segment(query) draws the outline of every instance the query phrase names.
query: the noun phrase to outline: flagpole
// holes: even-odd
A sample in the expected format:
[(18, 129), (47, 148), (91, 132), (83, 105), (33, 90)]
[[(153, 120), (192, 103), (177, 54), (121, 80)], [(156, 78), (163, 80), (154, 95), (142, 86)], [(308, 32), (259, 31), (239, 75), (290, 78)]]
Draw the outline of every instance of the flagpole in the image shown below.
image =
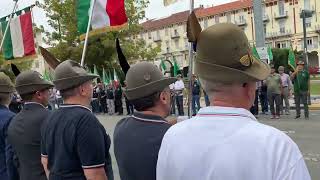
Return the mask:
[(15, 3), (12, 13), (10, 15), (9, 20), (6, 27), (3, 37), (2, 42), (1, 40), (0, 51), (2, 49), (6, 35), (10, 25), (13, 15), (14, 17), (14, 13), (15, 13), (18, 6), (17, 7), (18, 3), (18, 0), (16, 0)]
[[(191, 103), (192, 105), (192, 82), (193, 66), (193, 44), (191, 41), (189, 44), (189, 75), (188, 73), (189, 79), (189, 90), (188, 107), (188, 115), (190, 119), (192, 116), (192, 111), (191, 107), (192, 109)], [(190, 0), (190, 15), (193, 11), (194, 9), (194, 0)]]
[(82, 56), (81, 62), (81, 66), (84, 66), (84, 62), (87, 48), (88, 40), (89, 33), (91, 24), (92, 16), (94, 9), (95, 0), (91, 0), (91, 11), (89, 15), (88, 26), (87, 25), (87, 30), (85, 38), (84, 46)]

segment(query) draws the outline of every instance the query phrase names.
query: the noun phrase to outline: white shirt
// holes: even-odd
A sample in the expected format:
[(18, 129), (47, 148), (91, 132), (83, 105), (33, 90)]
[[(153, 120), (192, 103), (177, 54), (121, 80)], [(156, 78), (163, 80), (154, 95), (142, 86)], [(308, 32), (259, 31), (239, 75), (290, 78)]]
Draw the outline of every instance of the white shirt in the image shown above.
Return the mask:
[(173, 126), (168, 130), (163, 139), (158, 157), (157, 170), (157, 180), (311, 180), (311, 179), (302, 155), (297, 146), (286, 134), (272, 127), (259, 123), (251, 113), (245, 109), (222, 107), (207, 107), (201, 109), (196, 117), (177, 124)]
[(177, 96), (183, 96), (183, 91), (185, 87), (184, 84), (183, 80), (179, 80), (175, 82), (174, 85), (174, 90)]

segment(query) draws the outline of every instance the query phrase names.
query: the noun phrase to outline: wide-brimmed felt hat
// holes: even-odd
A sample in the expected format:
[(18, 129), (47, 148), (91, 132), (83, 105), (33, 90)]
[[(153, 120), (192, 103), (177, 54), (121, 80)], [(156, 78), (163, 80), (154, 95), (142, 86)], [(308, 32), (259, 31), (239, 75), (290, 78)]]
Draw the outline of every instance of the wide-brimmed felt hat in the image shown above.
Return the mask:
[(29, 94), (34, 93), (34, 92), (43, 90), (48, 89), (53, 87), (53, 84), (50, 82), (44, 79), (44, 78), (39, 72), (31, 70), (26, 71), (22, 72), (17, 76), (16, 81), (16, 88), (17, 92), (21, 95), (25, 94)]
[(129, 69), (127, 73), (126, 78), (127, 85), (125, 91), (126, 96), (129, 100), (133, 100), (148, 96), (154, 93), (162, 91), (171, 84), (178, 80), (176, 78), (168, 77), (164, 77), (162, 73), (154, 64), (147, 62), (141, 62), (136, 64)]
[(243, 30), (238, 27), (237, 25), (228, 23), (222, 23), (211, 26), (203, 31), (202, 31), (198, 40), (197, 49), (197, 55), (195, 63), (195, 70), (199, 77), (205, 80), (224, 83), (243, 83), (262, 80), (266, 79), (270, 73), (270, 68), (268, 64), (255, 58), (251, 53), (251, 49), (247, 38)]
[(13, 84), (9, 77), (4, 73), (2, 72), (0, 72), (0, 93), (11, 93), (15, 91), (14, 85)]
[(94, 79), (98, 77), (98, 76), (93, 74), (87, 73), (85, 69), (78, 63), (76, 61), (70, 60), (66, 60), (57, 66), (54, 73), (54, 78), (53, 82), (57, 90), (64, 90), (72, 88), (79, 86), (84, 83)]

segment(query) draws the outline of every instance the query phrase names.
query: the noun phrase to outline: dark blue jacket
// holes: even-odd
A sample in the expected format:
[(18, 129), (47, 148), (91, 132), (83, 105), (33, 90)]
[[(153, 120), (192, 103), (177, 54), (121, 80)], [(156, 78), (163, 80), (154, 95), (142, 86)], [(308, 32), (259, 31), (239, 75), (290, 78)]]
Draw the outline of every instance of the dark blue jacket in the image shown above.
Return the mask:
[(17, 170), (15, 166), (14, 165), (14, 153), (12, 147), (12, 146), (7, 143), (7, 129), (11, 120), (15, 115), (15, 114), (11, 112), (8, 108), (2, 105), (0, 105), (0, 180), (12, 180), (19, 179)]

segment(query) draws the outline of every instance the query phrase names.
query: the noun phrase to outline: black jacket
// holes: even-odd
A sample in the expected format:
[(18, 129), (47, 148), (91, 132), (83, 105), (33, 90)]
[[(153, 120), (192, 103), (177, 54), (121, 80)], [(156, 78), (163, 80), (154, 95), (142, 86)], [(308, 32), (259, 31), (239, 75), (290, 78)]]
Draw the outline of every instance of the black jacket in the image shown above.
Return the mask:
[(9, 126), (8, 131), (8, 139), (13, 148), (14, 149), (19, 161), (20, 180), (46, 180), (45, 172), (41, 163), (41, 154), (40, 147), (41, 137), (41, 133), (40, 129), (43, 122), (49, 114), (49, 112), (46, 108), (39, 104), (33, 103), (26, 103), (22, 111), (14, 117)]

